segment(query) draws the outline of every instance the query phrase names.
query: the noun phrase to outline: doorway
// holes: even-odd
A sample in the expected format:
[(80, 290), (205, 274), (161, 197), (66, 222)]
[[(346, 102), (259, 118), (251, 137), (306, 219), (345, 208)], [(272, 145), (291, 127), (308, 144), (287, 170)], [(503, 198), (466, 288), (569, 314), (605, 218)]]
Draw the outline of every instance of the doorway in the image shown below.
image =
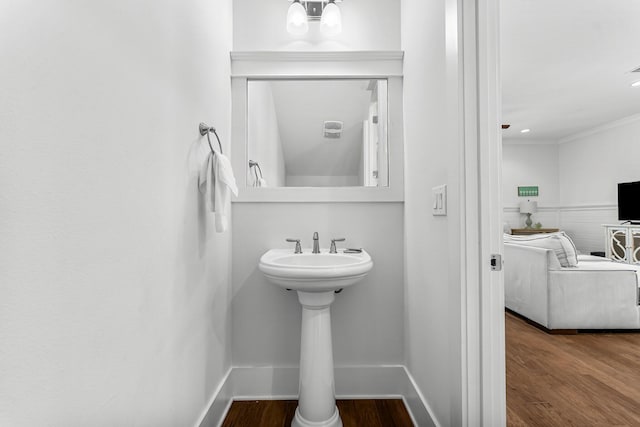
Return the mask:
[[(541, 228), (565, 231), (584, 255), (604, 251), (603, 224), (617, 222), (616, 183), (640, 179), (637, 168), (635, 149), (636, 122), (640, 122), (640, 92), (631, 85), (640, 79), (640, 73), (633, 72), (640, 66), (640, 55), (633, 44), (640, 34), (636, 24), (640, 6), (632, 2), (613, 3), (600, 0), (587, 2), (569, 1), (562, 2), (513, 0), (501, 2), (502, 123), (511, 126), (501, 132), (504, 142), (503, 162), (502, 211), (510, 229), (524, 227), (518, 201), (528, 199), (537, 203), (532, 223), (540, 223)], [(541, 332), (517, 315), (507, 314), (507, 395), (508, 425), (565, 425), (569, 423), (588, 425), (601, 423), (634, 425), (640, 422), (623, 407), (610, 411), (622, 401), (640, 405), (640, 390), (617, 383), (636, 384), (630, 361), (614, 369), (616, 356), (605, 349), (617, 348), (619, 353), (637, 354), (637, 334), (584, 334), (560, 337)], [(518, 186), (536, 187), (535, 197), (518, 197)], [(608, 391), (623, 390), (617, 397), (608, 396)], [(619, 372), (627, 372), (626, 381), (616, 376)], [(530, 418), (539, 422), (525, 422)], [(588, 367), (588, 373), (580, 367)]]

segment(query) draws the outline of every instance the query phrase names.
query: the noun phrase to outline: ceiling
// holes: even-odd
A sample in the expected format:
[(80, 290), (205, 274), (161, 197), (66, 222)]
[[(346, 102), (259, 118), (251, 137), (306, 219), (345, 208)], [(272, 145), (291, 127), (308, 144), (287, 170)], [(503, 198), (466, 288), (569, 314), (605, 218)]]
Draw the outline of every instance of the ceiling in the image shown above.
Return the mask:
[[(525, 141), (555, 141), (607, 123), (640, 113), (640, 87), (631, 87), (631, 83), (640, 80), (640, 72), (631, 74), (632, 70), (640, 67), (640, 0), (506, 0), (501, 2), (501, 22), (502, 122), (512, 126), (503, 132), (503, 138)], [(528, 134), (519, 133), (524, 128), (532, 129)]]

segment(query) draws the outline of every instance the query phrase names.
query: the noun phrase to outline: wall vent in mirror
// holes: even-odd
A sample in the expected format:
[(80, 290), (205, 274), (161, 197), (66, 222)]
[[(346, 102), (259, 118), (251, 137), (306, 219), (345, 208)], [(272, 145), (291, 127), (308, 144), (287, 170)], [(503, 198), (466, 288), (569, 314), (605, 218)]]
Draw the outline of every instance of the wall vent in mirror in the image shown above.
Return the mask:
[[(263, 176), (269, 187), (387, 187), (389, 166), (388, 134), (388, 108), (387, 79), (352, 78), (348, 79), (249, 79), (247, 83), (247, 158), (260, 164)], [(255, 171), (247, 171), (247, 186), (257, 188)]]
[(339, 121), (324, 121), (324, 138), (337, 139), (341, 137), (343, 126), (343, 122)]

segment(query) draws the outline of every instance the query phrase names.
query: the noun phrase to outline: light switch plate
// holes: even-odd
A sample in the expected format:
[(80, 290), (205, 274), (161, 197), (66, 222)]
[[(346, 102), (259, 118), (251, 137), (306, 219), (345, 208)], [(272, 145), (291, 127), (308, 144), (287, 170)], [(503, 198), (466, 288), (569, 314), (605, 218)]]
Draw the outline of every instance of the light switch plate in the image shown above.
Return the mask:
[(447, 212), (446, 208), (447, 204), (447, 196), (446, 185), (440, 185), (432, 188), (432, 198), (433, 216), (446, 216)]

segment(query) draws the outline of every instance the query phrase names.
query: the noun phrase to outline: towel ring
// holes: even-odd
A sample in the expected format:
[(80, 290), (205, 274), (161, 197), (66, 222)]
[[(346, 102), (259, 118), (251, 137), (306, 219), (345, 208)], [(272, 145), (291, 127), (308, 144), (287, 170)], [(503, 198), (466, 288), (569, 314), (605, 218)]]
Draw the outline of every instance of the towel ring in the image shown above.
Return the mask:
[[(257, 161), (249, 160), (249, 169), (253, 168), (253, 170), (256, 180), (256, 184), (254, 185), (258, 186), (259, 178), (262, 179), (263, 175), (260, 167)], [(260, 175), (258, 178), (258, 170)]]
[(263, 178), (263, 175), (260, 167), (258, 163), (259, 162), (252, 161), (254, 160), (249, 160), (249, 167), (257, 167), (260, 173), (260, 178)]
[(206, 124), (204, 123), (200, 123), (199, 126), (199, 131), (202, 136), (207, 136), (207, 138), (212, 154), (216, 155), (215, 154), (215, 152), (213, 148), (210, 139), (210, 135), (209, 137), (210, 132), (213, 132), (218, 142), (220, 150), (220, 154), (223, 154), (223, 152), (220, 139), (214, 127), (210, 127)]

